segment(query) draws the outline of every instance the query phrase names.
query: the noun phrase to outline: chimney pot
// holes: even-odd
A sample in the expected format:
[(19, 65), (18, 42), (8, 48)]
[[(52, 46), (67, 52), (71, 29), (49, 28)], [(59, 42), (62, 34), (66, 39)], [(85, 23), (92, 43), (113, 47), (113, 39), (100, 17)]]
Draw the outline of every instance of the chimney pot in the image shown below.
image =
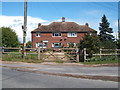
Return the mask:
[(42, 23), (38, 23), (38, 28), (40, 28), (41, 24)]
[(65, 17), (62, 17), (62, 22), (65, 22)]
[(89, 27), (89, 24), (88, 23), (84, 24)]

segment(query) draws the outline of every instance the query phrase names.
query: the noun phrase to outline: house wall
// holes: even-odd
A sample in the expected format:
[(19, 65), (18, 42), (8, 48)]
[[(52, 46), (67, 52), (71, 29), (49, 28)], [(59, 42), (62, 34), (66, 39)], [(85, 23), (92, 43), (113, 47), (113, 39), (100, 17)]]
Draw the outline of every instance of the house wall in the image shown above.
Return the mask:
[[(52, 43), (58, 43), (59, 42), (59, 43), (62, 43), (62, 45), (64, 45), (64, 47), (68, 47), (68, 44), (67, 43), (74, 42), (74, 43), (79, 43), (81, 39), (85, 36), (85, 33), (77, 33), (77, 37), (67, 37), (67, 33), (62, 33), (62, 36), (61, 37), (54, 37), (52, 36), (52, 33), (40, 33), (40, 37), (36, 37), (36, 33), (32, 33), (32, 48), (36, 48), (36, 42), (40, 42), (46, 40), (48, 41), (48, 48), (52, 48)], [(67, 39), (65, 40), (65, 39)], [(62, 39), (62, 40), (61, 39)], [(61, 41), (60, 40), (61, 40)]]

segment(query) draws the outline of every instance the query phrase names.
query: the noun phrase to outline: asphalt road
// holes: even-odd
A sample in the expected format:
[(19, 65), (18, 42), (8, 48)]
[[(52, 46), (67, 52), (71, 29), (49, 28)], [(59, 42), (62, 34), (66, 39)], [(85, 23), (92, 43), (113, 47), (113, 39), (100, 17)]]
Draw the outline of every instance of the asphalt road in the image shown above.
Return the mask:
[(14, 70), (7, 68), (3, 67), (5, 68), (2, 68), (2, 88), (118, 88), (118, 82), (108, 81), (97, 80), (85, 79), (76, 78), (68, 77), (55, 76), (51, 75), (39, 74), (35, 73), (25, 72)]
[(109, 67), (111, 66), (104, 67), (106, 66), (98, 67), (90, 67), (76, 66), (69, 66), (65, 65), (67, 66), (61, 65), (49, 65), (35, 64), (4, 64), (3, 62), (2, 66), (15, 67), (32, 67), (34, 68), (30, 68), (28, 69), (35, 70), (48, 72), (55, 73), (61, 73), (66, 74), (64, 73), (68, 74), (81, 75), (91, 75), (106, 76), (116, 76), (120, 75), (119, 73), (118, 75), (118, 70), (120, 70), (117, 66), (115, 67)]

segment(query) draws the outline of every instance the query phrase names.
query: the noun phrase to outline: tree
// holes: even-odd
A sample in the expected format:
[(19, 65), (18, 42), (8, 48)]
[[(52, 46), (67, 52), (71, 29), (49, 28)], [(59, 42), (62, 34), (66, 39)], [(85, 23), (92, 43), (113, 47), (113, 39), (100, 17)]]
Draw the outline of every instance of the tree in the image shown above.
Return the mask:
[(107, 19), (105, 15), (103, 15), (100, 25), (99, 29), (100, 31), (99, 35), (98, 35), (101, 42), (101, 44), (100, 42), (101, 48), (116, 48), (115, 41), (113, 40), (115, 40), (113, 35), (110, 35), (113, 33), (112, 28), (109, 27), (110, 24)]
[(83, 38), (84, 39), (80, 41), (80, 46), (78, 47), (82, 50), (84, 48), (88, 49), (87, 50), (87, 54), (88, 52), (90, 59), (92, 57), (93, 53), (95, 53), (99, 51), (100, 45), (99, 47), (100, 42), (98, 37), (96, 36), (87, 35)]
[(100, 25), (99, 29), (100, 31), (99, 35), (100, 41), (104, 42), (105, 41), (109, 41), (107, 40), (113, 41), (114, 40), (114, 36), (110, 34), (113, 33), (112, 28), (109, 27), (110, 24), (107, 19), (105, 15), (103, 15)]
[(120, 49), (120, 31), (118, 34), (117, 46), (118, 49)]
[(1, 26), (0, 31), (2, 31), (2, 46), (7, 47), (15, 47), (19, 46), (19, 43), (18, 38), (15, 32), (16, 31), (14, 31), (9, 27), (2, 27)]
[(31, 40), (30, 42), (29, 40), (26, 45), (27, 48), (31, 48), (32, 44)]

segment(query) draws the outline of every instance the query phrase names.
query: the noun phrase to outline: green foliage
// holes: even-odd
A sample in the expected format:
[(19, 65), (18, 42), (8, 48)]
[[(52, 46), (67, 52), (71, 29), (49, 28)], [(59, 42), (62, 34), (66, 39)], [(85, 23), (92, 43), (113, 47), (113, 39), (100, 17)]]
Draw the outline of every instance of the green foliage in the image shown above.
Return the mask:
[(119, 63), (119, 61), (117, 57), (113, 56), (109, 57), (111, 56), (105, 56), (101, 58), (99, 57), (95, 57), (91, 58), (85, 62), (82, 63), (84, 64), (114, 64)]
[(107, 40), (109, 41), (104, 41), (100, 43), (101, 48), (109, 49), (113, 49), (118, 48), (116, 46), (116, 42), (111, 40)]
[(7, 27), (2, 27), (1, 29), (0, 27), (0, 31), (2, 31), (2, 37), (1, 35), (2, 39), (2, 46), (7, 47), (15, 47), (19, 46), (19, 43), (18, 38), (16, 34), (11, 28)]
[(120, 50), (120, 33), (119, 31), (117, 43), (117, 48), (119, 48)]
[(70, 42), (72, 43), (69, 43), (69, 48), (74, 48), (75, 47), (74, 43)]
[(30, 41), (29, 40), (26, 44), (27, 49), (28, 48), (31, 48), (32, 46), (32, 42)]
[(99, 37), (101, 42), (107, 41), (110, 40), (114, 40), (114, 36), (110, 34), (113, 33), (112, 28), (109, 27), (110, 24), (107, 19), (105, 15), (103, 15), (100, 25), (99, 30), (100, 30)]
[(100, 43), (99, 38), (97, 36), (93, 36), (87, 35), (83, 38), (84, 39), (80, 41), (80, 46), (78, 47), (82, 50), (84, 48), (88, 49), (87, 50), (88, 55), (89, 53), (89, 57), (93, 57), (92, 56), (93, 53), (97, 53), (99, 51), (100, 45), (99, 47)]

